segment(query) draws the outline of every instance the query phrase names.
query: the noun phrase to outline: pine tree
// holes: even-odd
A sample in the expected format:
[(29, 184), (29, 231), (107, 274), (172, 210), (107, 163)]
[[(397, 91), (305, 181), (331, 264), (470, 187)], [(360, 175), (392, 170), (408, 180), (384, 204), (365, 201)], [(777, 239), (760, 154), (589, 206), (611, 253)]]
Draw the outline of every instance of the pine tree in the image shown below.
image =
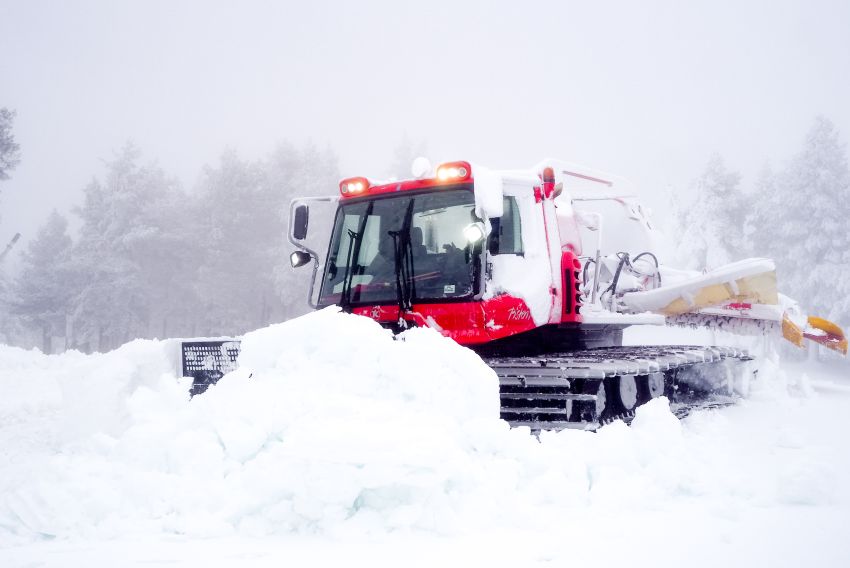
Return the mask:
[(105, 183), (95, 180), (84, 189), (84, 204), (77, 211), (83, 221), (79, 241), (74, 251), (74, 277), (75, 291), (74, 330), (77, 341), (95, 345), (102, 350), (136, 337), (150, 337), (168, 329), (163, 320), (170, 308), (184, 304), (171, 290), (187, 288), (179, 271), (185, 250), (181, 245), (181, 212), (185, 207), (186, 199), (179, 187), (156, 165), (139, 165), (140, 151), (129, 143), (107, 167)]
[(72, 242), (67, 232), (68, 222), (64, 217), (54, 210), (22, 255), (20, 274), (12, 287), (10, 301), (10, 311), (27, 324), (37, 327), (42, 333), (42, 350), (46, 353), (52, 352), (51, 337), (56, 336), (65, 336), (66, 326), (66, 318), (70, 310), (70, 298), (72, 291), (69, 287), (70, 257)]
[(765, 213), (754, 220), (759, 239), (777, 261), (780, 289), (797, 299), (811, 312), (838, 321), (850, 322), (850, 236), (847, 225), (850, 214), (850, 171), (848, 167), (847, 150), (833, 124), (825, 117), (818, 117), (808, 133), (802, 151), (795, 156), (774, 182), (761, 192), (766, 197)]
[(696, 198), (689, 206), (679, 213), (681, 231), (679, 246), (679, 255), (687, 266), (696, 269), (713, 268), (741, 258), (744, 241), (744, 226), (745, 212), (743, 204), (743, 197), (740, 187), (740, 173), (727, 169), (721, 157), (716, 154), (711, 157), (702, 174), (694, 183)]
[(751, 206), (746, 216), (744, 228), (747, 256), (773, 258), (782, 254), (782, 247), (781, 240), (771, 229), (774, 224), (776, 211), (779, 207), (779, 197), (777, 193), (777, 175), (769, 165), (765, 165), (760, 172), (754, 185), (754, 189), (751, 199)]
[(270, 253), (272, 244), (282, 238), (281, 199), (266, 181), (261, 165), (241, 160), (232, 149), (223, 154), (217, 167), (205, 167), (199, 186), (193, 215), (196, 224), (195, 231), (203, 243), (201, 259), (197, 269), (196, 289), (201, 305), (199, 312), (199, 332), (216, 335), (226, 335), (242, 333), (269, 323), (270, 304), (276, 296), (273, 284), (274, 261)]
[[(288, 263), (292, 247), (287, 238), (290, 204), (293, 197), (337, 195), (339, 176), (336, 155), (309, 145), (301, 149), (282, 143), (266, 159), (254, 162), (243, 160), (233, 151), (224, 152), (216, 166), (205, 168), (194, 198), (194, 232), (204, 244), (198, 258), (196, 290), (200, 303), (197, 333), (232, 336), (301, 314), (309, 309), (306, 298), (309, 287), (309, 272), (295, 272)], [(329, 234), (322, 235), (323, 225), (330, 226), (334, 210), (314, 210), (311, 219), (311, 234), (316, 235), (315, 246), (324, 252)]]
[(5, 108), (0, 108), (0, 180), (5, 180), (9, 178), (9, 172), (17, 166), (20, 160), (19, 146), (12, 133), (12, 128), (15, 116), (15, 113)]
[(8, 282), (8, 278), (0, 265), (0, 343), (8, 344), (12, 344), (14, 340), (17, 323), (17, 318), (13, 318), (10, 310), (11, 294), (10, 286)]

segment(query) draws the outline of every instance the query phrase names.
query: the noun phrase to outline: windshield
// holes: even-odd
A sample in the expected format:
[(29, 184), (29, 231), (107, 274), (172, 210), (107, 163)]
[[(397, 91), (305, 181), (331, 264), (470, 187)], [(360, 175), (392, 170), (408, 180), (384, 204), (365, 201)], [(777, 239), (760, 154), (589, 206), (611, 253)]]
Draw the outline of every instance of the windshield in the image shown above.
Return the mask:
[[(463, 234), (463, 229), (477, 220), (474, 213), (474, 196), (470, 190), (456, 189), (415, 195), (405, 195), (341, 205), (337, 213), (319, 299), (320, 306), (341, 303), (345, 286), (350, 304), (377, 304), (398, 302), (398, 256), (411, 269), (402, 271), (413, 301), (443, 301), (470, 297), (473, 293), (475, 254)], [(399, 237), (409, 229), (409, 235)]]

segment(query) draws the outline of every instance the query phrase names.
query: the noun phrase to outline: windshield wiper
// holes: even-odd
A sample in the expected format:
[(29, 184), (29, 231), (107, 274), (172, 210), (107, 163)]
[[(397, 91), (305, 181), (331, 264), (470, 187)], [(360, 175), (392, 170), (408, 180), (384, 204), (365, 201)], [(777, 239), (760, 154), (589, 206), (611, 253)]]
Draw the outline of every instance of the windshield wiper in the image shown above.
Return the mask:
[(406, 326), (402, 313), (412, 309), (412, 302), (415, 295), (415, 285), (413, 277), (414, 272), (411, 237), (410, 237), (414, 199), (411, 199), (407, 208), (401, 229), (397, 231), (388, 231), (394, 242), (394, 266), (396, 281), (399, 310), (399, 325)]
[(362, 242), (362, 238), (368, 218), (372, 213), (375, 201), (371, 201), (367, 207), (359, 224), (356, 232), (348, 230), (349, 241), (348, 258), (346, 265), (346, 269), (343, 278), (343, 285), (340, 300), (340, 306), (344, 312), (351, 312), (351, 285), (354, 277), (357, 273), (357, 264), (360, 252)]

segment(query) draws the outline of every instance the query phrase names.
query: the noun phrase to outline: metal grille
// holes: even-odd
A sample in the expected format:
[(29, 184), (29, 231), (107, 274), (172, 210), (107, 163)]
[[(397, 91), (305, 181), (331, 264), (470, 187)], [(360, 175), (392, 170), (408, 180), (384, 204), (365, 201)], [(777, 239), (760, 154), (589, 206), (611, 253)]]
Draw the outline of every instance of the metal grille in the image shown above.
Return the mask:
[(217, 340), (215, 341), (182, 342), (182, 374), (193, 378), (193, 385), (191, 391), (192, 396), (203, 393), (210, 385), (214, 384), (226, 374), (238, 368), (238, 358), (240, 351), (240, 340)]

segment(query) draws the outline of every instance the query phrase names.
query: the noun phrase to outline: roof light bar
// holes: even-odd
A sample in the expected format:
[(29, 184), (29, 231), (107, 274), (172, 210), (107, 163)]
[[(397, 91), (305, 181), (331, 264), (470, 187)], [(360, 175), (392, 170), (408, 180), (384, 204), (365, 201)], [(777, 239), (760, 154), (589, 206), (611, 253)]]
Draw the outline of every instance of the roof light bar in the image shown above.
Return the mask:
[(349, 197), (362, 194), (371, 187), (368, 178), (363, 177), (344, 178), (340, 183), (340, 192), (343, 197)]
[(450, 162), (442, 164), (438, 167), (436, 176), (439, 181), (462, 181), (470, 178), (472, 172), (470, 164), (464, 161), (460, 161), (458, 162)]

